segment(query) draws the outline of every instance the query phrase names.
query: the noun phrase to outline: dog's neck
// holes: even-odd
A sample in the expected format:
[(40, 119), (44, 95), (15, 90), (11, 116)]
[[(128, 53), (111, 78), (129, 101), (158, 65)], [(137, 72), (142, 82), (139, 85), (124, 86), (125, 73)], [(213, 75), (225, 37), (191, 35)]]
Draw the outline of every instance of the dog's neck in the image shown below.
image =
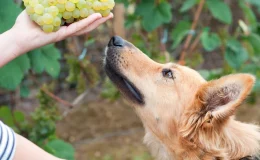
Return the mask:
[[(165, 139), (163, 140), (157, 137), (151, 132), (146, 128), (146, 134), (144, 138), (144, 141), (148, 146), (151, 150), (152, 154), (159, 160), (163, 160), (200, 159), (211, 159), (208, 157), (223, 157), (223, 159), (227, 159), (238, 160), (248, 156), (253, 156), (259, 153), (260, 145), (259, 147), (260, 135), (258, 126), (242, 123), (231, 119), (226, 125), (221, 134), (212, 131), (211, 135), (202, 135), (204, 134), (199, 135), (194, 142), (183, 141), (179, 134), (175, 137), (165, 138), (174, 142), (169, 142), (165, 143)], [(191, 145), (186, 145), (186, 142), (193, 144)], [(186, 158), (182, 158), (184, 154)]]

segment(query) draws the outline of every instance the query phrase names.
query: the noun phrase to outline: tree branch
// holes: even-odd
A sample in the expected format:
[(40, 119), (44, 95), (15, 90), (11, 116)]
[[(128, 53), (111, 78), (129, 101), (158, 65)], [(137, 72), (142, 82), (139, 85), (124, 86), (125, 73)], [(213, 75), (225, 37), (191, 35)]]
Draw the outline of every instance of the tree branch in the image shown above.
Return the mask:
[[(193, 35), (191, 34), (189, 34), (186, 39), (181, 53), (180, 56), (179, 64), (183, 64), (185, 63), (184, 61), (186, 54), (186, 53), (189, 48), (189, 46), (191, 42)], [(201, 0), (195, 14), (193, 22), (190, 30), (195, 30), (197, 26), (199, 18), (200, 18), (201, 12), (205, 3), (205, 0)]]
[(69, 102), (62, 99), (58, 97), (46, 89), (42, 88), (41, 89), (42, 91), (56, 101), (62, 104), (71, 108), (73, 108), (73, 105)]

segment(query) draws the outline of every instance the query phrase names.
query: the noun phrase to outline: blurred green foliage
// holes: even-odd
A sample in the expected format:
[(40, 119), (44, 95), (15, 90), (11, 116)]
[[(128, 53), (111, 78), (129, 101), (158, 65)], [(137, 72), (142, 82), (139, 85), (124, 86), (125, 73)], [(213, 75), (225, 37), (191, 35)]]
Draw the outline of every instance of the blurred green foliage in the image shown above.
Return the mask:
[[(135, 29), (136, 32), (129, 39), (149, 56), (161, 62), (166, 61), (164, 53), (177, 53), (173, 50), (180, 49), (183, 45), (186, 37), (192, 35), (191, 43), (196, 41), (196, 37), (200, 39), (197, 49), (192, 51), (199, 55), (205, 52), (219, 52), (225, 61), (222, 74), (224, 74), (249, 71), (244, 67), (255, 65), (250, 72), (259, 77), (259, 72), (256, 67), (259, 62), (260, 50), (259, 22), (258, 21), (260, 5), (258, 1), (252, 0), (238, 0), (237, 3), (227, 3), (223, 0), (217, 0), (205, 1), (201, 15), (198, 21), (198, 27), (193, 30), (191, 28), (193, 21), (193, 16), (202, 0), (189, 0), (181, 1), (159, 0), (143, 0), (139, 1), (127, 0), (116, 0), (117, 3), (124, 3), (127, 10), (134, 7), (134, 12), (126, 12), (126, 26), (128, 30)], [(20, 84), (27, 74), (31, 71), (35, 74), (41, 74), (45, 71), (54, 78), (58, 78), (61, 68), (59, 62), (61, 54), (54, 45), (49, 45), (30, 52), (16, 59), (0, 69), (0, 87), (9, 90), (13, 90), (20, 86), (23, 89), (21, 95), (26, 95), (26, 88)], [(69, 83), (74, 83), (78, 84), (78, 92), (81, 93), (87, 88), (92, 86), (100, 79), (96, 72), (95, 67), (92, 66), (90, 61), (84, 61), (80, 62), (77, 57), (70, 56), (67, 60), (69, 67), (69, 76), (67, 79)], [(0, 33), (1, 33), (12, 27), (18, 14), (22, 11), (13, 1), (0, 1), (1, 8), (0, 13), (1, 20)], [(191, 57), (187, 57), (186, 62), (191, 62), (186, 64), (196, 68), (194, 61)], [(96, 42), (93, 38), (85, 43), (85, 48)], [(240, 19), (234, 18), (237, 14), (241, 14)], [(162, 52), (161, 45), (166, 45), (166, 48)], [(211, 25), (209, 22), (213, 22), (217, 27)], [(90, 85), (86, 85), (85, 81), (89, 81)], [(87, 75), (83, 72), (89, 72), (93, 72)], [(236, 10), (231, 8), (236, 6)], [(193, 56), (193, 58), (198, 57), (202, 56)], [(177, 57), (175, 55), (171, 60)], [(206, 22), (203, 18), (207, 18)], [(201, 63), (201, 61), (196, 62)]]
[[(58, 109), (54, 101), (42, 90), (39, 90), (38, 98), (40, 105), (33, 113), (31, 113), (29, 118), (25, 118), (25, 116), (22, 112), (13, 110), (12, 111), (9, 107), (5, 106), (0, 107), (0, 118), (5, 124), (14, 129), (15, 132), (22, 135), (30, 140), (53, 155), (58, 156), (56, 157), (63, 158), (69, 160), (74, 160), (75, 151), (72, 145), (60, 139), (56, 136), (56, 123), (60, 118), (59, 114)], [(44, 85), (42, 89), (48, 89)]]
[[(47, 45), (47, 46), (31, 51), (27, 54), (21, 56), (17, 58), (0, 69), (0, 87), (9, 90), (14, 90), (20, 85), (26, 74), (28, 74), (29, 70), (30, 69), (39, 75), (45, 71), (54, 78), (58, 77), (60, 69), (60, 65), (59, 61), (61, 54), (53, 45)], [(0, 23), (1, 21), (0, 30), (0, 34), (12, 27), (17, 17), (22, 10), (22, 9), (11, 0), (9, 1), (0, 1)]]
[[(257, 78), (253, 94), (252, 103), (260, 90), (260, 25), (259, 21), (260, 17), (260, 0), (243, 0), (231, 1), (227, 3), (223, 0), (204, 0), (187, 0), (116, 0), (117, 3), (123, 3), (126, 9), (125, 21), (125, 25), (128, 35), (127, 39), (156, 61), (164, 63), (170, 61), (177, 62), (184, 47), (187, 37), (191, 36), (191, 44), (186, 51), (185, 64), (199, 71), (204, 78), (208, 80), (215, 79), (227, 74), (237, 73), (241, 72), (254, 74)], [(103, 89), (101, 96), (115, 101), (120, 95), (118, 91), (111, 82), (101, 76), (100, 71), (100, 66), (96, 67), (88, 56), (86, 50), (82, 51), (81, 55), (71, 54), (67, 45), (58, 48), (53, 44), (47, 46), (37, 49), (17, 58), (5, 66), (0, 69), (0, 88), (10, 91), (20, 88), (20, 93), (21, 97), (27, 97), (30, 93), (29, 87), (22, 82), (30, 79), (30, 75), (45, 76), (45, 73), (53, 78), (59, 78), (61, 70), (65, 68), (67, 74), (61, 83), (66, 83), (76, 85), (76, 89), (79, 94), (101, 82)], [(0, 107), (0, 118), (17, 132), (28, 138), (49, 152), (62, 158), (73, 159), (74, 150), (72, 146), (56, 137), (55, 133), (56, 129), (56, 123), (60, 118), (57, 107), (53, 101), (40, 90), (39, 97), (40, 105), (35, 112), (30, 115), (30, 122), (26, 119), (23, 113), (11, 110), (9, 107)], [(10, 0), (2, 0), (0, 3), (0, 34), (12, 27), (18, 14), (23, 10)], [(210, 69), (200, 67), (208, 59), (204, 57), (207, 53), (213, 56), (216, 54), (220, 56), (223, 63), (220, 67)], [(203, 8), (197, 23), (197, 27), (192, 28), (197, 10), (203, 2)], [(97, 44), (98, 39), (93, 38), (84, 41), (84, 49)], [(134, 160), (145, 160), (150, 158), (145, 155), (138, 157), (134, 157)], [(59, 61), (64, 57), (67, 67), (62, 68)], [(110, 155), (103, 158), (105, 160), (114, 160)]]
[[(130, 40), (145, 53), (157, 61), (161, 61), (160, 58), (165, 51), (162, 51), (161, 46), (166, 45), (166, 50), (175, 60), (184, 48), (183, 47), (187, 37), (191, 35), (191, 43), (187, 51), (187, 55), (185, 59), (186, 65), (196, 69), (206, 60), (202, 55), (209, 52), (221, 55), (224, 62), (223, 68), (218, 68), (211, 70), (203, 70), (201, 71), (207, 80), (217, 78), (223, 75), (241, 72), (252, 73), (258, 78), (255, 86), (254, 91), (260, 91), (259, 85), (260, 72), (259, 68), (260, 56), (260, 25), (259, 20), (260, 3), (256, 0), (239, 0), (235, 2), (226, 3), (224, 0), (187, 0), (183, 1), (157, 0), (142, 0), (137, 2), (130, 0), (118, 0), (118, 2), (123, 3), (127, 9), (136, 6), (134, 12), (127, 14), (126, 25), (129, 29), (135, 28), (137, 33), (132, 36)], [(197, 27), (191, 28), (194, 23), (194, 15), (198, 12), (197, 10), (202, 3), (203, 7), (202, 12), (197, 22)], [(167, 31), (167, 42), (163, 42), (165, 35), (161, 31)], [(163, 12), (158, 12), (163, 4)], [(141, 27), (136, 29), (139, 23)], [(145, 23), (150, 21), (149, 25)], [(188, 50), (192, 48), (194, 50)]]

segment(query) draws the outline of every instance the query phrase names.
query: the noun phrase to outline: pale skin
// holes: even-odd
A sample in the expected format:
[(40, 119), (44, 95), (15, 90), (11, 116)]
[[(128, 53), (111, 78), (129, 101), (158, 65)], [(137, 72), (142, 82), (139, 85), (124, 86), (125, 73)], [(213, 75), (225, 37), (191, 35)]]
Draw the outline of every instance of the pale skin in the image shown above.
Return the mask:
[[(98, 27), (100, 25), (113, 17), (112, 12), (109, 16), (102, 18), (101, 14), (97, 13), (91, 15), (87, 18), (80, 21), (72, 24), (68, 26), (64, 26), (60, 28), (57, 32), (47, 34), (42, 31), (36, 24), (31, 21), (24, 10), (18, 17), (13, 27), (9, 30), (1, 34), (0, 35), (0, 68), (12, 60), (20, 56), (33, 49), (41, 47), (45, 45), (63, 40), (69, 37), (77, 36), (87, 34)], [(60, 160), (60, 159), (51, 155), (40, 148), (25, 138), (17, 134), (16, 135), (17, 143), (15, 153), (14, 160)]]

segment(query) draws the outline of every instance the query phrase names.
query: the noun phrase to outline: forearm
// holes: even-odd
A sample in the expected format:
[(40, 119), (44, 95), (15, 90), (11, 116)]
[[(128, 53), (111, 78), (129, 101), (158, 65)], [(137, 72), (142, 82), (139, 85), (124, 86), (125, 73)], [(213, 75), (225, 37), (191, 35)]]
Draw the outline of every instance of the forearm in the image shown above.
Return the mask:
[(0, 68), (12, 60), (16, 58), (24, 52), (24, 51), (19, 48), (16, 42), (17, 39), (22, 37), (17, 37), (17, 36), (13, 30), (14, 29), (10, 29), (2, 34), (0, 34)]
[(55, 157), (46, 152), (34, 144), (23, 137), (17, 134), (16, 135), (17, 144), (16, 146), (14, 158), (13, 160), (62, 160), (60, 159)]

